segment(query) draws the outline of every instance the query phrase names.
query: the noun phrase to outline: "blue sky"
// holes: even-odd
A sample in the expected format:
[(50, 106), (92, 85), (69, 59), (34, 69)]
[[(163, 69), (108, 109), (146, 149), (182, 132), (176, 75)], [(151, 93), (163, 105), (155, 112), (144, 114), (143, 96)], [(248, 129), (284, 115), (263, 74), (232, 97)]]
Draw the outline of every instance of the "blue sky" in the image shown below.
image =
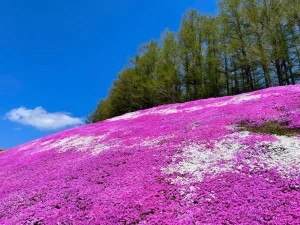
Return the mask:
[(165, 27), (175, 32), (179, 29), (181, 16), (189, 8), (194, 8), (204, 13), (213, 13), (217, 11), (216, 0), (154, 0), (150, 1), (130, 0), (57, 0), (5, 0), (0, 2), (0, 109), (0, 148), (9, 148), (40, 137), (74, 126), (80, 125), (87, 114), (94, 110), (98, 100), (106, 96), (111, 85), (117, 74), (127, 62), (127, 58), (134, 55), (138, 45), (147, 42), (153, 38), (158, 40)]

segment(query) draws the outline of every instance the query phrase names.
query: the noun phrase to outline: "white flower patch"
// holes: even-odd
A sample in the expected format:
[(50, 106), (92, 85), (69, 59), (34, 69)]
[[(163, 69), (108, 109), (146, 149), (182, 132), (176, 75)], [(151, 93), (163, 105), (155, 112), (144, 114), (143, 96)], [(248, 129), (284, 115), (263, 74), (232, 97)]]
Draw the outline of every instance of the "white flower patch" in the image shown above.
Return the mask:
[(47, 140), (49, 141), (40, 142), (40, 146), (41, 145), (43, 146), (48, 145), (54, 141), (52, 140)]
[(95, 145), (94, 149), (92, 153), (93, 155), (98, 154), (103, 150), (104, 150), (104, 144), (99, 143), (108, 135), (106, 134), (99, 136), (85, 136), (75, 135), (63, 138), (53, 142), (53, 140), (49, 140), (44, 142), (41, 142), (39, 147), (36, 151), (31, 153), (32, 154), (33, 154), (54, 149), (58, 149), (59, 152), (65, 152), (69, 150), (74, 149), (79, 152), (84, 152), (88, 149)]
[(165, 115), (177, 113), (179, 112), (177, 109), (173, 108), (166, 108), (168, 109), (163, 109), (154, 111), (153, 114), (160, 114)]
[(254, 100), (260, 99), (263, 96), (260, 94), (253, 95), (251, 94), (242, 94), (240, 95), (235, 96), (231, 99), (226, 101), (223, 101), (211, 104), (207, 104), (206, 107), (220, 107), (225, 106), (231, 104), (238, 104), (242, 102)]
[[(235, 153), (241, 151), (247, 147), (247, 146), (238, 143), (236, 137), (243, 138), (247, 137), (250, 134), (247, 132), (241, 132), (226, 136), (225, 138), (218, 142), (214, 143), (214, 150), (206, 149), (205, 145), (192, 145), (188, 146), (183, 149), (183, 153), (174, 157), (171, 164), (166, 168), (162, 169), (162, 172), (168, 174), (172, 174), (176, 172), (182, 174), (189, 174), (193, 175), (193, 178), (186, 178), (179, 176), (170, 181), (173, 183), (178, 182), (182, 184), (188, 184), (192, 182), (199, 181), (201, 182), (205, 173), (213, 174), (217, 174), (222, 172), (231, 171), (234, 165)], [(178, 158), (182, 158), (178, 164), (176, 162)]]
[(92, 142), (97, 138), (93, 136), (80, 136), (76, 138), (71, 140), (65, 144), (60, 146), (59, 147), (59, 152), (65, 152), (72, 149), (76, 149), (76, 151), (80, 152), (84, 152), (90, 145), (91, 147)]
[(217, 103), (207, 104), (204, 106), (195, 106), (188, 108), (185, 109), (185, 111), (192, 112), (192, 111), (196, 111), (207, 108), (218, 107), (222, 107), (231, 104), (238, 104), (242, 102), (253, 100), (256, 100), (262, 97), (267, 97), (267, 95), (262, 96), (261, 94), (254, 95), (248, 94), (243, 94), (236, 96), (229, 100), (216, 102)]
[(185, 110), (183, 111), (190, 112), (197, 111), (203, 109), (207, 107), (199, 106), (194, 106), (192, 107), (183, 109)]
[(261, 96), (262, 98), (271, 97), (277, 96), (281, 96), (282, 94), (278, 92), (273, 92), (271, 93), (262, 94)]
[(229, 101), (232, 104), (238, 104), (242, 102), (254, 100), (260, 99), (263, 96), (260, 94), (255, 94), (257, 95), (249, 94), (243, 94), (233, 97), (233, 99)]
[(234, 125), (225, 126), (226, 129), (233, 132), (234, 131), (236, 130), (238, 126), (234, 124)]
[(101, 140), (95, 140), (97, 141), (92, 144), (94, 144), (92, 152), (92, 155), (97, 155), (106, 150), (111, 149), (117, 148), (121, 146), (123, 142), (122, 139), (116, 138), (107, 140), (106, 142), (100, 141), (104, 138), (101, 138)]
[(108, 121), (112, 121), (125, 120), (137, 118), (144, 115), (156, 115), (154, 114), (165, 115), (172, 114), (180, 112), (180, 111), (175, 108), (174, 108), (170, 106), (170, 108), (160, 109), (155, 108), (151, 109), (149, 109), (145, 112), (134, 112), (125, 114), (121, 116), (116, 117), (111, 119), (108, 119)]
[(282, 175), (287, 176), (296, 169), (296, 170), (300, 170), (300, 139), (296, 137), (281, 136), (277, 136), (275, 137), (279, 140), (276, 142), (263, 142), (258, 144), (257, 146), (259, 147), (263, 145), (268, 147), (268, 154), (261, 155), (260, 158), (263, 163), (266, 163), (268, 168), (278, 168), (279, 171)]
[(232, 100), (228, 100), (230, 101), (225, 101), (217, 102), (212, 104), (208, 104), (204, 107), (207, 108), (216, 107), (220, 107), (225, 106), (232, 103)]
[(70, 145), (68, 144), (75, 139), (76, 139), (80, 137), (79, 135), (72, 135), (74, 136), (69, 136), (58, 140), (50, 144), (49, 145), (49, 140), (44, 142), (41, 142), (40, 145), (41, 145), (40, 148), (36, 149), (38, 150), (32, 153), (32, 154), (36, 153), (50, 150), (56, 148), (60, 148), (58, 149), (64, 148)]
[(21, 145), (16, 148), (18, 150), (16, 151), (21, 151), (26, 150), (35, 146), (36, 146), (39, 141), (40, 140), (34, 140), (36, 141), (32, 141), (28, 143)]
[(110, 147), (104, 144), (98, 144), (96, 145), (95, 145), (92, 151), (92, 155), (97, 155), (104, 151), (109, 149)]
[(132, 113), (127, 113), (121, 116), (119, 116), (106, 120), (109, 121), (113, 121), (126, 120), (140, 117), (142, 114), (139, 113), (141, 112), (130, 112)]

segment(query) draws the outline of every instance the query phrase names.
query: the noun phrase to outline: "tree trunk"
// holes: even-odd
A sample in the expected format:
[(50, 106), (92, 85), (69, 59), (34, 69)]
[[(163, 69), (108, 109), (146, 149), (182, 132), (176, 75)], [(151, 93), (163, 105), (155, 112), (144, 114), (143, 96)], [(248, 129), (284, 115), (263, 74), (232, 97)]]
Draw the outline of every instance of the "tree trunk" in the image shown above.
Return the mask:
[(262, 69), (263, 69), (264, 76), (266, 87), (267, 88), (269, 88), (271, 86), (270, 83), (271, 78), (270, 80), (270, 74), (268, 69), (266, 65), (264, 65), (266, 64), (262, 65)]
[(292, 82), (293, 85), (295, 85), (295, 81), (294, 74), (293, 74), (291, 66), (289, 66), (290, 75)]
[(239, 84), (238, 77), (236, 69), (234, 72), (235, 76), (235, 88), (236, 86), (235, 90), (235, 94), (239, 94), (240, 93)]
[(278, 59), (276, 59), (275, 62), (277, 76), (278, 78), (278, 82), (279, 86), (282, 86), (283, 84), (283, 80), (282, 76), (280, 63)]
[(251, 67), (248, 62), (248, 58), (246, 53), (244, 49), (245, 48), (242, 48), (242, 52), (244, 59), (242, 60), (246, 60), (245, 66), (244, 70), (245, 69), (247, 84), (248, 88), (247, 86), (248, 91), (252, 91), (254, 90), (253, 79), (251, 69)]
[(284, 72), (287, 85), (290, 85), (288, 72), (285, 60), (282, 60), (282, 65), (284, 69)]
[(229, 87), (229, 80), (228, 67), (228, 63), (227, 54), (225, 57), (225, 70), (226, 84), (226, 88), (227, 94), (228, 96), (230, 92)]

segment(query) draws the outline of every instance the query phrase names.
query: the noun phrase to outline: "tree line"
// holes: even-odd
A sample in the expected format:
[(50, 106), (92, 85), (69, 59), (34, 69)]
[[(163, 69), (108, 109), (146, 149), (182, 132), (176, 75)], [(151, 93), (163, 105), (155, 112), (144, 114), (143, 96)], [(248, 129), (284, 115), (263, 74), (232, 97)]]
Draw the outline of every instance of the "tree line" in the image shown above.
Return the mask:
[(118, 79), (114, 81), (107, 98), (100, 100), (95, 110), (87, 117), (87, 123), (93, 123), (126, 113), (153, 107), (160, 105), (228, 95), (232, 95), (274, 86), (295, 84), (300, 81), (300, 0), (222, 0), (218, 1), (219, 10), (218, 15), (201, 15), (197, 10), (188, 10), (183, 16), (180, 29), (176, 34), (166, 29), (159, 41), (153, 40), (138, 47), (136, 55), (128, 60), (130, 61), (118, 75)]

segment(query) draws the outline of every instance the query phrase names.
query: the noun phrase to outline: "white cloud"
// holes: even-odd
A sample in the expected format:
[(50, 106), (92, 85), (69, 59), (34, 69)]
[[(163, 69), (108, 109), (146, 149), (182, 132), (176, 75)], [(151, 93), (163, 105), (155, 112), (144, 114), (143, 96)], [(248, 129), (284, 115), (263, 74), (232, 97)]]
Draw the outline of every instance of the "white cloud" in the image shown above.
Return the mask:
[(12, 110), (6, 113), (5, 118), (13, 122), (20, 123), (20, 124), (32, 126), (38, 129), (43, 130), (55, 130), (67, 127), (72, 126), (82, 125), (84, 123), (83, 120), (84, 119), (71, 117), (70, 113), (62, 112), (49, 113), (44, 109), (41, 107), (37, 107), (34, 109), (28, 109), (24, 107), (20, 107)]

